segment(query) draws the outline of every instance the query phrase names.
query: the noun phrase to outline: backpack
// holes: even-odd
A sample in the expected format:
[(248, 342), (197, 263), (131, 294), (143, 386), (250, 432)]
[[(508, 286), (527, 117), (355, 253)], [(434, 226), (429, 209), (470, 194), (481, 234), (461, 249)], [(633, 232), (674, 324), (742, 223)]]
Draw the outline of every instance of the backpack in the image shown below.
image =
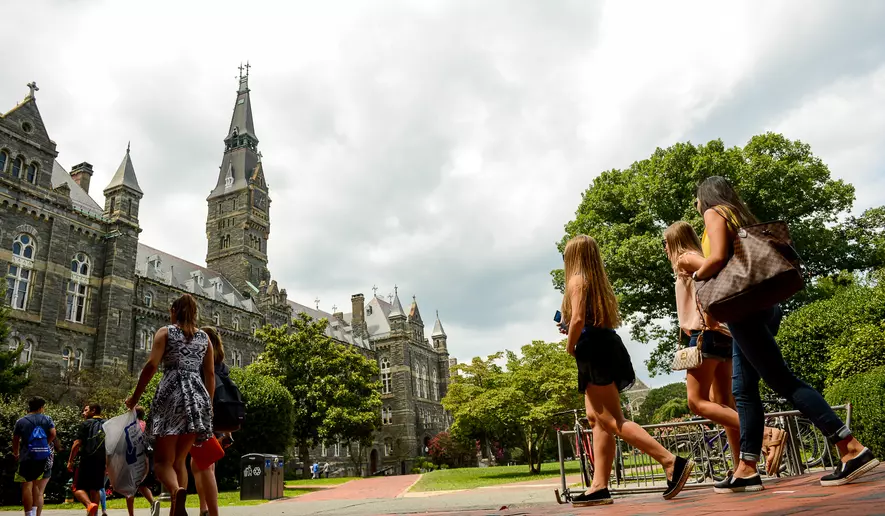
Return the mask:
[(84, 456), (92, 456), (101, 453), (101, 455), (105, 455), (105, 433), (103, 427), (103, 421), (100, 419), (90, 419), (82, 424), (89, 425), (86, 442), (82, 443)]
[(33, 428), (27, 442), (28, 458), (34, 460), (44, 460), (49, 459), (50, 455), (49, 445), (47, 435), (43, 427), (34, 422), (32, 418), (27, 420), (32, 424)]
[(216, 384), (213, 402), (213, 430), (216, 432), (232, 432), (240, 429), (243, 423), (245, 415), (245, 404), (240, 391), (236, 385), (228, 375), (219, 375), (216, 375)]

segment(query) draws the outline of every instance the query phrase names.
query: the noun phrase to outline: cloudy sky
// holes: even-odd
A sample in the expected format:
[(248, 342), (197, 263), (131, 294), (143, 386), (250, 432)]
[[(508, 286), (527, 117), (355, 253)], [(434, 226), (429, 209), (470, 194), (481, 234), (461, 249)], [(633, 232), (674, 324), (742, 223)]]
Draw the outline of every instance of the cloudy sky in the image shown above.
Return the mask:
[[(272, 196), (270, 270), (292, 299), (311, 305), (318, 296), (321, 308), (347, 307), (352, 293), (387, 295), (398, 284), (404, 301), (416, 294), (426, 321), (438, 310), (449, 336), (451, 354), (463, 360), (540, 339), (559, 339), (550, 319), (560, 302), (548, 273), (562, 261), (555, 247), (591, 179), (603, 169), (625, 166), (677, 141), (703, 142), (721, 137), (727, 145), (743, 145), (752, 135), (773, 129), (809, 143), (835, 175), (858, 185), (857, 211), (885, 202), (885, 1), (678, 2), (502, 1), (307, 2), (235, 1), (125, 2), (119, 1), (4, 1), (3, 20), (20, 20), (1, 34), (0, 110), (7, 111), (25, 96), (29, 80), (39, 83), (38, 104), (66, 168), (86, 160), (95, 166), (92, 194), (98, 200), (131, 139), (133, 160), (145, 197), (141, 207), (142, 242), (204, 264), (206, 197), (215, 184), (235, 97), (237, 65), (250, 60), (253, 113)], [(645, 380), (648, 349), (629, 343), (638, 374)]]

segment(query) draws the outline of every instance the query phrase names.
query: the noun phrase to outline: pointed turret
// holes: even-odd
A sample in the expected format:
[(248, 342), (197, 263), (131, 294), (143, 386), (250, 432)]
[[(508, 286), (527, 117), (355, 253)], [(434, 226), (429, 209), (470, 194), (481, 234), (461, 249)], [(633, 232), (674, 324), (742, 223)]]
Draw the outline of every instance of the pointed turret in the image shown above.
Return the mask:
[(35, 93), (39, 88), (32, 82), (27, 85), (29, 89), (28, 95), (12, 109), (5, 113), (0, 110), (0, 141), (0, 167), (5, 173), (24, 182), (51, 190), (53, 188), (52, 177), (53, 163), (58, 154), (56, 150), (56, 144), (50, 139), (35, 100)]
[(104, 215), (112, 220), (121, 220), (138, 227), (138, 213), (139, 201), (143, 197), (143, 193), (139, 186), (130, 153), (130, 146), (127, 145), (126, 153), (115, 174), (108, 185), (104, 190), (105, 202)]
[(431, 340), (432, 338), (434, 348), (438, 350), (445, 351), (447, 350), (447, 336), (444, 330), (437, 310), (436, 315), (436, 319), (431, 335)]
[(241, 190), (247, 189), (256, 175), (256, 169), (261, 161), (257, 146), (259, 141), (255, 133), (248, 82), (249, 77), (248, 70), (250, 66), (247, 62), (246, 67), (240, 66), (239, 86), (229, 129), (224, 141), (225, 149), (216, 186), (209, 195), (209, 200)]
[(126, 153), (115, 174), (105, 189), (105, 191), (118, 187), (125, 187), (140, 195), (144, 195), (139, 186), (130, 154), (130, 145), (127, 145)]
[(410, 308), (409, 316), (409, 320), (415, 322), (419, 323), (423, 323), (417, 303), (416, 296), (413, 296), (413, 301)]
[(395, 295), (390, 312), (389, 311), (388, 318), (391, 319), (405, 319), (405, 314), (401, 303), (398, 296), (398, 289), (399, 288), (395, 287)]

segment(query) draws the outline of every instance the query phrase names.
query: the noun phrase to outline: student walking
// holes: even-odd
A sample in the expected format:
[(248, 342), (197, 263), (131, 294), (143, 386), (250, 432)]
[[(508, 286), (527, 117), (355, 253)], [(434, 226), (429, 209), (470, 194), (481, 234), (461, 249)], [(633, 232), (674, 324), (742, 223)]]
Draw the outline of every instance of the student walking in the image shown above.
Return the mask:
[[(137, 489), (151, 506), (151, 516), (159, 516), (160, 512), (160, 504), (159, 500), (154, 499), (153, 494), (150, 489), (149, 483), (153, 475), (153, 454), (150, 448), (146, 451), (145, 459), (148, 463), (148, 472), (145, 478)], [(135, 410), (139, 426), (144, 433), (146, 430), (146, 422), (144, 421), (145, 411), (141, 405), (135, 407)], [(134, 516), (134, 509), (135, 495), (126, 498), (127, 508), (129, 516)]]
[(44, 414), (45, 400), (39, 397), (35, 397), (28, 401), (28, 414), (16, 421), (13, 432), (12, 453), (18, 464), (14, 478), (15, 481), (21, 483), (23, 508), (25, 516), (34, 516), (42, 513), (44, 491), (49, 479), (47, 471), (51, 473), (52, 461), (52, 450), (56, 443), (56, 430), (53, 420)]
[(72, 487), (75, 499), (83, 504), (87, 511), (87, 516), (96, 516), (99, 508), (100, 493), (105, 487), (106, 455), (105, 444), (105, 437), (103, 426), (102, 407), (97, 404), (85, 405), (81, 415), (84, 419), (79, 428), (77, 438), (73, 444), (67, 465), (69, 471), (74, 472), (74, 461), (79, 456), (79, 466), (76, 470)]
[(568, 326), (560, 329), (567, 334), (567, 352), (576, 358), (578, 373), (578, 388), (584, 394), (587, 417), (593, 430), (593, 447), (596, 469), (590, 488), (584, 493), (573, 498), (573, 504), (579, 506), (612, 504), (612, 499), (608, 489), (608, 483), (615, 454), (615, 435), (652, 457), (662, 465), (667, 478), (667, 487), (662, 497), (672, 499), (681, 491), (694, 466), (694, 461), (673, 455), (637, 424), (625, 418), (621, 410), (619, 392), (630, 387), (635, 382), (635, 375), (627, 349), (615, 331), (620, 324), (617, 301), (604, 268), (598, 246), (592, 236), (580, 235), (567, 242), (564, 255), (566, 290), (562, 304), (562, 322)]
[(162, 362), (164, 374), (151, 405), (147, 433), (154, 441), (155, 474), (171, 494), (171, 516), (186, 516), (186, 491), (187, 479), (186, 458), (197, 438), (205, 439), (212, 435), (212, 398), (215, 384), (213, 351), (207, 334), (197, 327), (197, 305), (192, 295), (184, 294), (173, 303), (170, 310), (170, 325), (159, 329), (155, 335), (151, 353), (141, 373), (135, 390), (125, 403), (130, 410), (136, 406), (147, 385)]
[[(855, 439), (847, 425), (839, 418), (817, 391), (795, 376), (786, 363), (775, 340), (782, 316), (781, 307), (777, 306), (763, 308), (739, 320), (728, 322), (728, 328), (734, 338), (733, 365), (733, 388), (740, 424), (740, 462), (735, 471), (715, 487), (716, 493), (724, 493), (763, 490), (761, 478), (756, 468), (763, 442), (764, 412), (758, 388), (760, 377), (777, 393), (788, 400), (813, 423), (838, 449), (841, 459), (834, 472), (821, 478), (821, 486), (834, 486), (847, 484), (875, 468), (879, 462), (872, 453)], [(733, 255), (733, 240), (739, 228), (759, 223), (725, 177), (714, 176), (703, 181), (697, 188), (696, 208), (704, 217), (705, 229), (702, 241), (702, 248), (705, 259), (691, 277), (696, 281), (704, 281), (716, 276), (726, 265)]]
[[(677, 314), (680, 329), (688, 338), (687, 347), (697, 347), (700, 341), (703, 360), (699, 366), (686, 371), (687, 394), (689, 409), (695, 414), (711, 420), (724, 427), (735, 467), (739, 463), (740, 433), (739, 420), (732, 392), (732, 368), (733, 340), (728, 328), (700, 310), (696, 298), (696, 294), (691, 276), (704, 262), (701, 240), (691, 225), (682, 220), (669, 226), (664, 234), (664, 248), (674, 270)], [(776, 473), (783, 453), (785, 442), (785, 431), (777, 428), (766, 428), (763, 449), (770, 450), (766, 463), (770, 475)]]

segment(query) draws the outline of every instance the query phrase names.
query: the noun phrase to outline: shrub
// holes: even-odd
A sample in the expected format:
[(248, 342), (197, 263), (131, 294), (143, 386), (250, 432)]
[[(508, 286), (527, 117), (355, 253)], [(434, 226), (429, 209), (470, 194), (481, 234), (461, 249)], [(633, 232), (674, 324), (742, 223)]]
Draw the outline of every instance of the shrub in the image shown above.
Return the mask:
[(231, 377), (241, 390), (246, 404), (246, 418), (240, 431), (234, 433), (234, 444), (226, 450), (226, 456), (218, 463), (216, 471), (219, 487), (223, 489), (231, 489), (238, 486), (241, 456), (250, 453), (266, 453), (284, 455), (291, 443), (294, 424), (294, 401), (290, 393), (276, 379), (259, 374), (250, 367), (244, 369), (238, 368), (231, 369)]
[[(797, 375), (819, 391), (824, 390), (830, 377), (836, 381), (858, 363), (850, 361), (851, 337), (845, 337), (865, 325), (877, 324), (885, 318), (885, 284), (873, 287), (853, 286), (838, 291), (833, 297), (812, 303), (797, 310), (784, 319), (778, 335), (778, 341), (785, 359)], [(839, 359), (831, 365), (834, 348), (842, 348)], [(861, 335), (855, 343), (863, 343)]]
[(851, 429), (856, 438), (871, 450), (878, 457), (885, 457), (885, 434), (882, 430), (885, 426), (885, 367), (879, 367), (870, 371), (852, 376), (839, 382), (827, 389), (825, 395), (828, 402), (832, 405), (847, 403), (852, 403), (852, 412)]
[(853, 329), (844, 335), (830, 349), (830, 359), (827, 366), (828, 372), (827, 384), (832, 385), (851, 376), (871, 370), (879, 366), (885, 366), (885, 324), (864, 324)]

